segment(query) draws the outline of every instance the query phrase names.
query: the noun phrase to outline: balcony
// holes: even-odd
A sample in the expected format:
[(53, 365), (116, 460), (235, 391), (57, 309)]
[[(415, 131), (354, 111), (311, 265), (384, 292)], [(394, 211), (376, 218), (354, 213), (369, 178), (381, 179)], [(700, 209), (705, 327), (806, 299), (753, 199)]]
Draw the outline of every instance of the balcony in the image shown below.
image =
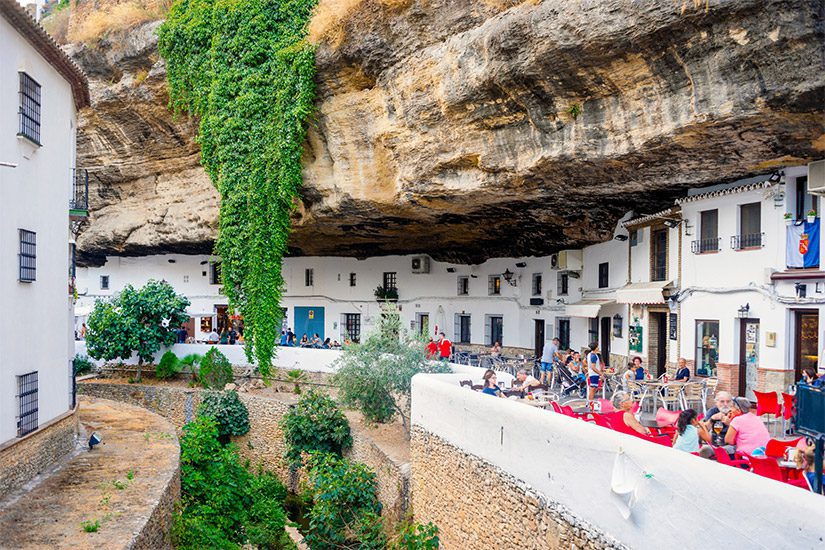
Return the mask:
[(72, 192), (69, 204), (69, 211), (70, 219), (77, 221), (82, 220), (88, 217), (88, 171), (84, 169), (75, 169), (72, 169)]
[(715, 253), (721, 250), (720, 244), (721, 242), (721, 238), (708, 238), (691, 241), (691, 253), (698, 254)]
[(759, 233), (736, 235), (731, 237), (731, 248), (734, 250), (744, 250), (761, 248), (765, 246), (765, 232)]

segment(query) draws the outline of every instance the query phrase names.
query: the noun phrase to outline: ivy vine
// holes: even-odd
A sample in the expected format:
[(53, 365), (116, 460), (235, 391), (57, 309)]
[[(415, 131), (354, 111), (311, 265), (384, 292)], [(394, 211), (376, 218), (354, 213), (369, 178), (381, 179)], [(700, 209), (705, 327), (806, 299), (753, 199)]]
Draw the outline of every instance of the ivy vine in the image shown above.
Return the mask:
[(280, 272), (290, 230), (290, 215), (302, 182), (301, 158), (308, 120), (314, 109), (315, 87), (315, 49), (306, 39), (306, 28), (317, 0), (176, 0), (159, 32), (159, 51), (166, 60), (171, 106), (176, 113), (187, 112), (199, 118), (198, 140), (204, 167), (221, 195), (218, 238), (215, 251), (222, 259), (222, 284), (232, 307), (244, 315), (246, 351), (250, 361), (254, 358), (263, 377), (268, 377), (282, 317), (280, 302), (284, 283)]

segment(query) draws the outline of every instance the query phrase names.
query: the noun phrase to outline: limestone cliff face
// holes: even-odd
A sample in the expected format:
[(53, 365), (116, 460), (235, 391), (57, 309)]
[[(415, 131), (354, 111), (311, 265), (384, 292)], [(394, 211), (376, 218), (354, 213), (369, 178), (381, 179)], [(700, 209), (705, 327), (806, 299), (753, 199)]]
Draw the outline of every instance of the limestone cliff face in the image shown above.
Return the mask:
[[(295, 254), (365, 255), (427, 251), (438, 258), (474, 262), (490, 256), (539, 254), (604, 239), (624, 210), (648, 211), (666, 204), (685, 187), (715, 183), (825, 156), (825, 9), (821, 0), (751, 0), (668, 2), (585, 1), (362, 0), (325, 36), (318, 49), (318, 114), (305, 147), (305, 185), (290, 244)], [(163, 60), (157, 60), (152, 23), (129, 32), (127, 40), (73, 48), (76, 59), (92, 74), (93, 107), (83, 118), (79, 135), (79, 164), (95, 170), (92, 221), (78, 241), (87, 259), (109, 253), (132, 254), (166, 251), (209, 251), (215, 234), (217, 197), (199, 165), (191, 120), (173, 121), (167, 110)]]

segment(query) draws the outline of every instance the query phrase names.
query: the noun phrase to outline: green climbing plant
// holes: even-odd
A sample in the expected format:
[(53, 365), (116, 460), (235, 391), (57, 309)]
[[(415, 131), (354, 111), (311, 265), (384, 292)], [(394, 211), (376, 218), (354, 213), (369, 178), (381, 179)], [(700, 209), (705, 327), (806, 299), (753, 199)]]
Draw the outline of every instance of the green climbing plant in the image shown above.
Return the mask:
[(203, 165), (222, 197), (216, 251), (222, 260), (222, 283), (232, 306), (244, 315), (247, 356), (256, 360), (261, 375), (268, 378), (282, 314), (280, 303), (283, 286), (281, 268), (290, 229), (290, 215), (302, 183), (301, 157), (309, 118), (314, 109), (315, 48), (306, 41), (306, 28), (317, 0), (176, 0), (159, 32), (159, 51), (166, 60), (171, 106), (176, 112), (187, 112), (199, 118), (199, 136)]

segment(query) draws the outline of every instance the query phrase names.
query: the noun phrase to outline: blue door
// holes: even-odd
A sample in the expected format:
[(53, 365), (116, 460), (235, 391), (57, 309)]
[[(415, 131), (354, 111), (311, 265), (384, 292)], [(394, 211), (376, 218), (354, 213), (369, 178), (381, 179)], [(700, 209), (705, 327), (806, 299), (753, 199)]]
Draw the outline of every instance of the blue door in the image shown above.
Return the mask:
[(294, 329), (299, 342), (303, 335), (306, 334), (311, 341), (314, 333), (318, 333), (322, 343), (325, 338), (324, 323), (324, 307), (294, 307), (294, 318), (295, 322)]

